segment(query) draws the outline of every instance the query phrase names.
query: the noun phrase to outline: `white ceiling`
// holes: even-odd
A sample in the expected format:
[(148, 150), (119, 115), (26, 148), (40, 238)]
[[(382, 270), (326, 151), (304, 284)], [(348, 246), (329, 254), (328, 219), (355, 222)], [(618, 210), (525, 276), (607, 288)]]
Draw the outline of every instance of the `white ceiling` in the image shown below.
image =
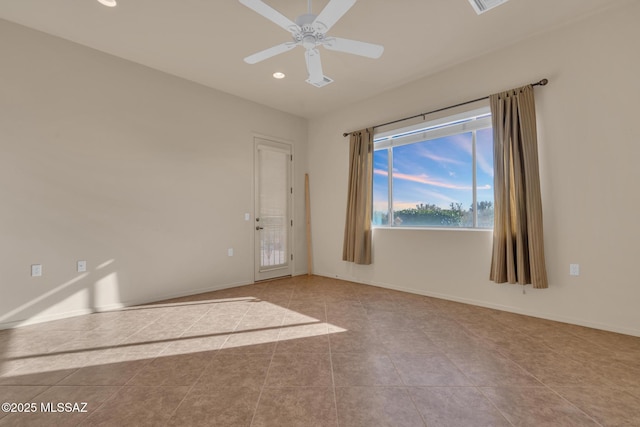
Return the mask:
[[(0, 18), (20, 24), (244, 98), (304, 117), (312, 117), (366, 98), (472, 58), (623, 2), (623, 0), (514, 0), (478, 16), (467, 0), (359, 0), (330, 31), (329, 35), (384, 45), (385, 51), (380, 59), (375, 60), (321, 49), (324, 73), (336, 82), (319, 89), (304, 82), (307, 77), (303, 48), (298, 48), (254, 65), (245, 64), (243, 57), (291, 39), (289, 33), (234, 0), (119, 0), (116, 8), (106, 8), (94, 0), (1, 0)], [(293, 20), (307, 9), (307, 0), (264, 0), (271, 6)], [(313, 0), (313, 9), (316, 14), (327, 4), (328, 0)], [(277, 70), (286, 73), (287, 79), (275, 80), (271, 74)]]

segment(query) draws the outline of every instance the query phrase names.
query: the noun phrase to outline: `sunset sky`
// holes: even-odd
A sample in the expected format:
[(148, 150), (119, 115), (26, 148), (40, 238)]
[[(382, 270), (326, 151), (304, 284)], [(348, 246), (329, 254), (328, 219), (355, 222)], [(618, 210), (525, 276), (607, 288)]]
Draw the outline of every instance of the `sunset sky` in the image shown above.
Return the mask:
[[(393, 194), (395, 211), (407, 208), (413, 208), (419, 203), (433, 204), (448, 209), (451, 203), (462, 203), (463, 209), (468, 210), (471, 206), (473, 198), (472, 188), (473, 184), (472, 171), (472, 132), (422, 142), (394, 147), (393, 152)], [(493, 157), (492, 128), (477, 130), (476, 154), (477, 158), (477, 201), (493, 201)], [(374, 152), (374, 211), (387, 211), (388, 173), (388, 151), (384, 149)]]

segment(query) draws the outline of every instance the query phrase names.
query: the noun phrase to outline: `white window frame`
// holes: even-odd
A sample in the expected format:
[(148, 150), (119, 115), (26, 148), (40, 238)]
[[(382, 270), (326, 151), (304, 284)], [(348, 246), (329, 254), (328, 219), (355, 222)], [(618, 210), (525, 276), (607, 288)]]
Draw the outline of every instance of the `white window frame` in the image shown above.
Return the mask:
[[(427, 141), (463, 133), (472, 133), (472, 187), (473, 219), (472, 226), (464, 227), (455, 227), (455, 229), (475, 229), (490, 230), (490, 228), (478, 227), (477, 190), (477, 166), (476, 143), (476, 131), (483, 129), (492, 128), (492, 121), (490, 105), (483, 106), (410, 125), (402, 127), (374, 133), (374, 152), (379, 150), (388, 149), (388, 201), (387, 224), (381, 225), (373, 224), (373, 227), (382, 228), (408, 228), (396, 225), (394, 220), (393, 195), (393, 148), (405, 145)], [(447, 227), (425, 225), (416, 227), (430, 229), (442, 229)]]

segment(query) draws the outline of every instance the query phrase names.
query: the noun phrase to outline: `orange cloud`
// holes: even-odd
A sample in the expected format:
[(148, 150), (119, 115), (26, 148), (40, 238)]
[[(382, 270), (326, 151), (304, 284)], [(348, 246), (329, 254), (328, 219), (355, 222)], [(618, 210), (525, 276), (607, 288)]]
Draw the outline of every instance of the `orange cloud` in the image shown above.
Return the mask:
[[(425, 174), (415, 175), (405, 174), (398, 172), (394, 172), (393, 175), (394, 178), (403, 180), (413, 182), (444, 188), (458, 190), (470, 190), (473, 188), (469, 186), (462, 186), (437, 180), (430, 178)], [(384, 170), (375, 169), (373, 173), (377, 175), (388, 176), (388, 172)], [(477, 189), (488, 189), (492, 188), (488, 185), (483, 186), (478, 186)]]

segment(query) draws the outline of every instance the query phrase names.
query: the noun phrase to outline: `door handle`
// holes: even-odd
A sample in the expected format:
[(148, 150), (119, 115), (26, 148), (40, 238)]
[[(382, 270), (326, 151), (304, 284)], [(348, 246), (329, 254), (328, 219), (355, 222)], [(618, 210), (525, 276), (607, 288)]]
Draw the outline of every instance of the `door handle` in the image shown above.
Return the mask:
[(261, 230), (265, 227), (258, 226), (256, 226), (256, 230)]

